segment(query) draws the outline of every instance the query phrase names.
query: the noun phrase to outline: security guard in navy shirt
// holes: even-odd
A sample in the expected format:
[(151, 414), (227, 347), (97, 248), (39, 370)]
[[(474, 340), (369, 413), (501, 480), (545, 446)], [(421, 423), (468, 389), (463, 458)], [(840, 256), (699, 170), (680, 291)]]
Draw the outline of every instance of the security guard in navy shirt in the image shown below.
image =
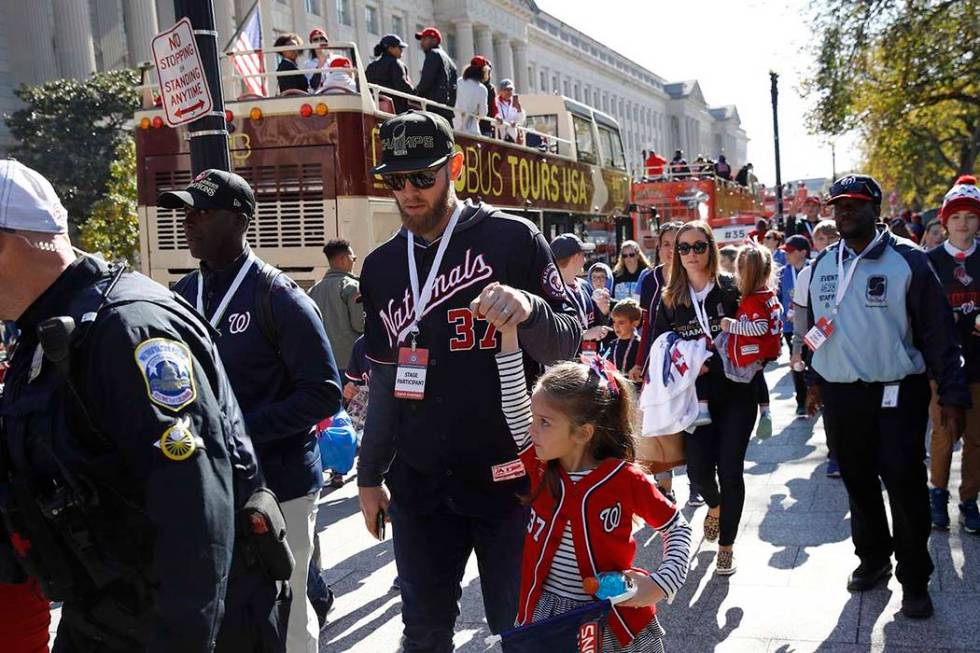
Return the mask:
[(290, 583), (294, 596), (286, 645), (289, 651), (315, 651), (320, 627), (313, 605), (304, 600), (316, 520), (316, 501), (324, 479), (314, 425), (337, 412), (343, 400), (339, 375), (319, 313), (313, 301), (290, 279), (256, 257), (244, 238), (255, 207), (254, 196), (246, 181), (234, 173), (206, 169), (183, 191), (163, 193), (157, 201), (162, 207), (186, 209), (184, 225), (191, 254), (202, 261), (200, 271), (189, 274), (173, 288), (189, 302), (220, 332), (217, 343), (268, 484), (280, 501), (287, 524), (287, 540), (297, 562)]
[[(38, 173), (13, 161), (0, 161), (0, 319), (16, 319), (22, 334), (0, 403), (0, 582), (22, 582), (25, 575), (36, 576), (48, 598), (64, 602), (54, 651), (101, 651), (208, 652), (214, 650), (233, 584), (244, 588), (233, 601), (237, 607), (261, 597), (270, 613), (287, 595), (250, 560), (244, 558), (236, 540), (236, 513), (263, 484), (255, 457), (244, 430), (242, 417), (207, 327), (190, 308), (162, 286), (73, 250), (68, 239), (66, 213), (49, 182)], [(229, 633), (235, 644), (218, 650), (279, 651), (283, 639), (256, 610), (250, 620), (232, 619), (252, 631)]]

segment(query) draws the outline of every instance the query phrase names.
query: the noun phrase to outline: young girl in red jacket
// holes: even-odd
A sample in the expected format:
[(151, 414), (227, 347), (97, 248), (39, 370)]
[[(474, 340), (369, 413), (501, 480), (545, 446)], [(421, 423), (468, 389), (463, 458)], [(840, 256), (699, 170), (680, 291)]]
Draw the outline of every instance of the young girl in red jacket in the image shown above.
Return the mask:
[[(765, 384), (764, 376), (755, 374), (762, 370), (767, 362), (779, 358), (782, 331), (781, 308), (777, 294), (772, 288), (773, 259), (769, 249), (749, 244), (739, 251), (736, 261), (736, 278), (741, 299), (735, 318), (722, 318), (721, 329), (729, 334), (725, 354), (732, 365), (738, 369), (739, 377), (749, 382)], [(772, 425), (767, 402), (760, 406), (760, 418), (757, 434), (762, 440), (772, 436)], [(760, 396), (767, 397), (769, 392), (760, 392)]]
[[(537, 382), (532, 397), (528, 393), (515, 329), (504, 329), (497, 361), (500, 375), (503, 409), (530, 480), (530, 495), (525, 499), (531, 508), (524, 548), (518, 626), (548, 618), (597, 600), (583, 590), (583, 579), (612, 571), (624, 572), (639, 588), (633, 598), (613, 606), (604, 623), (602, 651), (663, 652), (663, 631), (656, 618), (656, 604), (665, 598), (671, 600), (685, 580), (688, 569), (691, 530), (680, 511), (659, 492), (653, 482), (633, 462), (634, 452), (632, 416), (635, 405), (631, 382), (596, 358), (591, 365), (569, 362), (554, 366)], [(633, 566), (636, 545), (632, 534), (635, 516), (662, 534), (664, 554), (660, 566), (651, 573)]]

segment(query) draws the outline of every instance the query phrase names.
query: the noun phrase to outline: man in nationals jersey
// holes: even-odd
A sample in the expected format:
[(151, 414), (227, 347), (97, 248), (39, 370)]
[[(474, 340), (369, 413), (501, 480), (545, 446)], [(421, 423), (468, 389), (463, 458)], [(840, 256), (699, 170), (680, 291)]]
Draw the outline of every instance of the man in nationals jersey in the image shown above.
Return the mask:
[[(455, 152), (451, 127), (440, 115), (412, 111), (393, 118), (381, 126), (382, 164), (373, 170), (394, 193), (405, 228), (366, 257), (361, 278), (367, 352), (372, 368), (369, 405), (358, 468), (361, 508), (368, 530), (379, 537), (379, 511), (386, 511), (394, 527), (394, 548), (402, 597), (405, 651), (450, 651), (466, 559), (476, 550), (489, 629), (496, 633), (513, 625), (517, 610), (523, 536), (528, 514), (517, 498), (527, 491), (526, 475), (503, 414), (495, 358), (500, 345), (496, 327), (518, 324), (520, 343), (529, 356), (525, 361), (532, 379), (539, 366), (572, 357), (578, 349), (582, 330), (547, 242), (532, 223), (485, 205), (459, 202), (453, 184), (462, 172), (463, 154)], [(392, 493), (390, 503), (382, 479)]]

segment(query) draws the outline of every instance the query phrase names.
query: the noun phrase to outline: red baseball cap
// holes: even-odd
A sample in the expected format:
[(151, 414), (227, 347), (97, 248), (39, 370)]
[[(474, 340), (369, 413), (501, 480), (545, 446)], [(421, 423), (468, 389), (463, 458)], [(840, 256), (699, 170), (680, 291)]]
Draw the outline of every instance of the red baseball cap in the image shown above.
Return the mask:
[(809, 204), (813, 203), (814, 204), (821, 205), (822, 203), (820, 197), (816, 196), (807, 196), (803, 204)]
[(329, 64), (329, 68), (352, 68), (352, 62), (347, 57), (339, 56), (332, 59)]
[(442, 41), (442, 36), (440, 31), (436, 28), (431, 26), (423, 29), (422, 31), (415, 34), (415, 39), (420, 40), (426, 37), (434, 37), (440, 44)]
[(470, 62), (471, 65), (476, 67), (481, 68), (485, 66), (489, 66), (492, 68), (491, 62), (485, 57), (481, 55), (477, 55), (472, 58)]
[(311, 42), (317, 37), (321, 37), (327, 39), (326, 35), (322, 28), (316, 27), (310, 31), (308, 40)]

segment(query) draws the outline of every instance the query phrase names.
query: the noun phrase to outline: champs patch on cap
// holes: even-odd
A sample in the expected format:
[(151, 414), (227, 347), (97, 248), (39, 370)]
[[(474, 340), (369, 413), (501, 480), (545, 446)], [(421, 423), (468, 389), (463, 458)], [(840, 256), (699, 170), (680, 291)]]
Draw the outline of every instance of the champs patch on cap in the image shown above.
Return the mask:
[(448, 122), (441, 116), (429, 112), (419, 111), (410, 111), (387, 120), (380, 128), (379, 135), (382, 153), (382, 163), (372, 170), (372, 174), (387, 174), (419, 171), (440, 166), (453, 154), (455, 145), (452, 130)]
[(141, 342), (137, 347), (134, 354), (138, 366), (146, 384), (148, 396), (152, 402), (175, 413), (196, 400), (196, 388), (194, 383), (192, 358), (188, 347), (183, 343), (163, 338), (153, 338)]

